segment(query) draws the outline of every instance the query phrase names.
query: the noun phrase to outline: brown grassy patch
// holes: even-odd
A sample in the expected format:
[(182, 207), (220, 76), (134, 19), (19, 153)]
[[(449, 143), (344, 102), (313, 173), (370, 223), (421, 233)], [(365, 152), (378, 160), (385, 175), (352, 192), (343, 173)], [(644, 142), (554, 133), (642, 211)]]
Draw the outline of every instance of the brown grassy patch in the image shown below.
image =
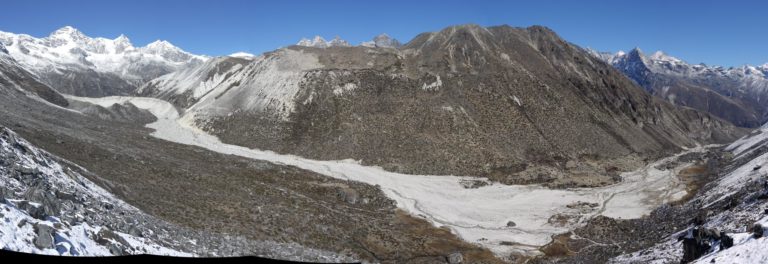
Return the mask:
[(676, 205), (682, 204), (688, 201), (693, 198), (698, 191), (706, 182), (706, 176), (709, 172), (706, 166), (697, 164), (696, 165), (692, 165), (681, 170), (678, 174), (678, 178), (683, 181), (686, 185), (686, 195), (671, 204)]
[(560, 234), (553, 237), (553, 241), (544, 246), (540, 250), (548, 257), (561, 257), (574, 255), (576, 252), (569, 248), (568, 243), (571, 239), (570, 237), (570, 233), (566, 233), (564, 234)]

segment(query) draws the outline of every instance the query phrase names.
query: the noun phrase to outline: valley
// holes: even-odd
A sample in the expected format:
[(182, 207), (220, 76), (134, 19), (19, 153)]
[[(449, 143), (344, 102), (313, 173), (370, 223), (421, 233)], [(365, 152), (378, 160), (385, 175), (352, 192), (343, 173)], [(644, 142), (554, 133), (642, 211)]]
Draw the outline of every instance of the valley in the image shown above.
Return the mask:
[[(706, 151), (707, 147), (701, 146), (649, 164), (636, 171), (623, 173), (621, 183), (599, 188), (554, 189), (533, 185), (505, 185), (491, 182), (485, 178), (429, 175), (408, 175), (384, 171), (380, 168), (361, 165), (354, 160), (328, 161), (313, 160), (291, 155), (283, 155), (272, 152), (221, 143), (219, 139), (196, 128), (182, 118), (171, 104), (162, 100), (137, 97), (119, 97), (87, 98), (68, 96), (69, 100), (93, 103), (105, 107), (120, 104), (129, 103), (153, 113), (158, 120), (146, 126), (155, 130), (150, 134), (157, 138), (181, 144), (197, 146), (216, 152), (297, 167), (342, 180), (350, 180), (377, 186), (404, 211), (419, 217), (423, 217), (435, 225), (449, 228), (463, 239), (489, 248), (502, 258), (511, 254), (539, 255), (538, 248), (550, 242), (552, 236), (572, 230), (597, 214), (620, 219), (640, 218), (660, 205), (676, 201), (686, 195), (686, 187), (677, 176), (681, 169), (691, 164), (682, 162), (670, 168), (658, 168), (667, 163), (675, 162), (683, 155)], [(468, 187), (466, 182), (484, 182), (486, 186)], [(557, 218), (565, 218), (564, 222), (551, 221)]]
[(256, 55), (240, 51), (227, 56), (197, 55), (161, 40), (135, 47), (124, 34), (116, 38), (91, 37), (68, 25), (42, 37), (0, 31), (0, 249), (61, 256), (100, 256), (145, 254), (203, 257), (252, 256), (307, 262), (422, 263), (658, 263), (742, 260), (762, 246), (768, 188), (768, 127), (763, 99), (768, 95), (768, 66), (729, 68), (690, 64), (660, 52), (645, 56), (638, 48), (628, 53), (605, 53), (579, 47), (544, 26), (515, 27), (461, 24), (421, 33), (403, 43), (384, 33), (356, 45), (338, 36), (330, 40), (318, 36)]

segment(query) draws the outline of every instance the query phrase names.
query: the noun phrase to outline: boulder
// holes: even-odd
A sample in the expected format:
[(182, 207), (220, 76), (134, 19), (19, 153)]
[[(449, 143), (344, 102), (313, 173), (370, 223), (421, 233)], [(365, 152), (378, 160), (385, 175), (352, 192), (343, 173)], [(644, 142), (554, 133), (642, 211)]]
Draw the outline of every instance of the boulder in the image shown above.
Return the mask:
[(460, 252), (456, 252), (451, 254), (447, 257), (447, 262), (451, 264), (458, 264), (463, 262), (463, 257), (461, 253)]
[(732, 237), (724, 233), (720, 235), (722, 236), (721, 237), (720, 250), (723, 250), (732, 247), (734, 242)]
[(27, 223), (28, 223), (26, 219), (22, 219), (17, 223), (17, 227), (20, 228), (24, 227), (23, 226), (27, 225)]
[(106, 228), (101, 228), (97, 234), (95, 235), (95, 239), (97, 243), (104, 246), (108, 246), (115, 243), (110, 242), (115, 241), (123, 246), (122, 248), (131, 246), (129, 242), (119, 235)]
[(759, 238), (763, 236), (764, 230), (761, 224), (759, 223), (755, 223), (752, 228), (752, 232), (754, 237), (757, 238)]
[(43, 220), (45, 219), (47, 215), (45, 211), (45, 209), (42, 205), (35, 203), (31, 203), (25, 200), (23, 201), (18, 202), (17, 207), (22, 210), (26, 212), (31, 216), (34, 218), (38, 219)]
[(27, 167), (27, 166), (18, 165), (14, 167), (15, 170), (19, 172), (23, 175), (35, 175), (39, 174), (39, 170), (36, 168)]
[(56, 198), (63, 200), (76, 201), (76, 197), (74, 193), (61, 191), (60, 190), (56, 190), (55, 193)]
[(721, 233), (714, 229), (709, 229), (698, 226), (690, 230), (686, 236), (682, 238), (683, 243), (683, 257), (681, 261), (683, 263), (687, 263), (695, 260), (706, 254), (711, 248), (712, 242), (721, 238)]
[(515, 227), (516, 225), (516, 223), (512, 221), (508, 221), (506, 225), (508, 226), (506, 227)]
[(36, 238), (34, 240), (34, 244), (37, 248), (42, 249), (49, 249), (54, 247), (54, 241), (53, 237), (54, 231), (53, 227), (47, 225), (41, 224), (35, 224), (34, 229), (36, 234)]
[(344, 187), (339, 189), (339, 197), (346, 202), (352, 204), (356, 204), (359, 199), (359, 193), (354, 189), (348, 187)]

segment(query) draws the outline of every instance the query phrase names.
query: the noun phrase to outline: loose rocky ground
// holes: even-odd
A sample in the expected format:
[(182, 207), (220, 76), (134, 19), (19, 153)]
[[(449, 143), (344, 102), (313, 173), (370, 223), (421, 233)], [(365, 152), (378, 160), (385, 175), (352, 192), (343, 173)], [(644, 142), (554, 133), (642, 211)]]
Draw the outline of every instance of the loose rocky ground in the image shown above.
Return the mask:
[[(731, 256), (726, 249), (731, 246), (759, 240), (760, 236), (748, 240), (755, 222), (764, 222), (763, 216), (768, 192), (765, 183), (768, 179), (762, 169), (766, 161), (765, 155), (768, 151), (764, 141), (760, 142), (760, 134), (753, 134), (754, 142), (740, 150), (736, 148), (740, 145), (732, 145), (726, 150), (716, 150), (704, 155), (687, 157), (697, 164), (681, 171), (680, 176), (688, 185), (690, 194), (680, 201), (662, 206), (645, 218), (628, 220), (599, 217), (593, 219), (584, 227), (556, 237), (554, 241), (542, 249), (547, 256), (533, 259), (533, 263), (595, 263), (611, 261), (617, 263), (675, 263), (693, 261), (704, 255), (707, 263), (721, 254), (727, 255), (718, 259), (717, 263), (737, 263), (739, 259), (750, 259), (735, 253)], [(740, 254), (753, 254), (754, 260), (765, 256), (753, 252), (743, 252)]]

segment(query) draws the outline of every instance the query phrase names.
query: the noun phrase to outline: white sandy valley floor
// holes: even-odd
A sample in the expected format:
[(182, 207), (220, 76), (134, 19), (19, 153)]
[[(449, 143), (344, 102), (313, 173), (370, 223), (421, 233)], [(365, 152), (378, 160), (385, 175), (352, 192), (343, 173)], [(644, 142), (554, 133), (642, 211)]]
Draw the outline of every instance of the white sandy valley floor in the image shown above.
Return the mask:
[[(648, 213), (661, 204), (678, 199), (685, 195), (685, 185), (676, 176), (680, 166), (671, 170), (657, 170), (655, 166), (675, 157), (670, 157), (653, 163), (636, 171), (622, 174), (623, 181), (618, 184), (600, 188), (552, 189), (536, 185), (509, 185), (495, 184), (473, 189), (465, 188), (460, 181), (477, 177), (408, 175), (384, 171), (380, 167), (363, 166), (351, 160), (333, 161), (321, 161), (222, 143), (219, 139), (191, 126), (186, 117), (181, 117), (175, 108), (168, 102), (151, 98), (129, 97), (86, 98), (67, 96), (71, 100), (85, 101), (107, 107), (116, 104), (129, 102), (156, 115), (159, 120), (146, 126), (155, 130), (151, 136), (174, 142), (202, 147), (212, 151), (293, 166), (336, 178), (357, 181), (379, 186), (387, 196), (397, 202), (397, 206), (413, 215), (423, 217), (437, 226), (447, 226), (463, 239), (488, 248), (501, 257), (505, 257), (514, 252), (533, 254), (538, 254), (537, 248), (550, 242), (552, 235), (566, 232), (578, 226), (591, 217), (599, 214), (616, 218), (638, 218)], [(579, 202), (598, 203), (597, 207), (573, 206)], [(685, 152), (703, 151), (703, 146)], [(557, 217), (571, 221), (549, 221)], [(515, 222), (515, 227), (506, 226), (509, 221)]]

